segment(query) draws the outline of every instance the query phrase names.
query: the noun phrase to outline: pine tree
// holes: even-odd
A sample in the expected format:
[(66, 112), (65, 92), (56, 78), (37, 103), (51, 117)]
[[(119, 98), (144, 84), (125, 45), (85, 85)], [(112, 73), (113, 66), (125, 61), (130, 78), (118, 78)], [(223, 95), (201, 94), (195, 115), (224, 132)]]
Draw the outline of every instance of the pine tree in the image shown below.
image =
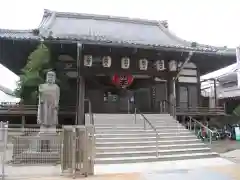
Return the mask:
[(21, 102), (25, 104), (37, 104), (38, 86), (43, 83), (45, 82), (44, 78), (47, 71), (51, 70), (50, 63), (50, 56), (49, 49), (43, 44), (41, 44), (29, 55), (26, 66), (21, 70), (20, 80), (17, 84), (17, 88), (15, 91), (15, 95), (20, 98), (21, 98)]

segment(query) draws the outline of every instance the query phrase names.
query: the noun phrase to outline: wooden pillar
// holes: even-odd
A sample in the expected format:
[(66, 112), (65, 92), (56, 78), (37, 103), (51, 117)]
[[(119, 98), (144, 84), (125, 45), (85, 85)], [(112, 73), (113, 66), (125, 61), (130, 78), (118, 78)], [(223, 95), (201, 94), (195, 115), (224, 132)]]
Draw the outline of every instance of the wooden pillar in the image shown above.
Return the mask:
[(169, 104), (168, 109), (169, 109), (168, 111), (171, 115), (175, 116), (175, 112), (176, 100), (176, 81), (171, 77), (169, 77), (167, 81), (167, 91)]
[(79, 100), (78, 98), (79, 103), (78, 112), (79, 110), (78, 119), (78, 124), (82, 124), (81, 125), (85, 124), (85, 78), (82, 76), (80, 76), (78, 85), (79, 87), (79, 98), (78, 96)]
[(85, 124), (85, 110), (84, 106), (85, 96), (85, 79), (81, 71), (83, 65), (82, 54), (82, 45), (81, 43), (77, 43), (77, 91), (76, 114), (76, 120), (75, 124), (77, 125), (81, 125)]
[(167, 81), (167, 98), (169, 99), (167, 99), (169, 103), (168, 104), (168, 113), (170, 113), (171, 115), (172, 111), (171, 104), (170, 105), (171, 101), (172, 91), (172, 87), (171, 78), (168, 78)]

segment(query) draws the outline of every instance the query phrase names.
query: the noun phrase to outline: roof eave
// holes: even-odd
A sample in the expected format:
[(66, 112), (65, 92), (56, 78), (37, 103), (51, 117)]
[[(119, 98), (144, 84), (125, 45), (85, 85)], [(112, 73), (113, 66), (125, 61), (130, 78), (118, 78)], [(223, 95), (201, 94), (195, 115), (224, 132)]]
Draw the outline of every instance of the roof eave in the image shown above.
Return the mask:
[(196, 48), (191, 48), (185, 47), (187, 48), (181, 47), (165, 46), (157, 45), (153, 45), (135, 44), (128, 43), (122, 42), (117, 43), (119, 42), (96, 41), (83, 39), (79, 40), (75, 39), (70, 39), (52, 38), (44, 38), (44, 41), (47, 42), (57, 43), (62, 42), (62, 43), (71, 44), (79, 43), (79, 42), (83, 44), (93, 45), (110, 46), (120, 47), (119, 46), (125, 47), (138, 48), (147, 49), (151, 49), (167, 51), (187, 52), (193, 51), (194, 53), (199, 54), (210, 54), (214, 55), (231, 56), (235, 56), (235, 53), (230, 53), (218, 51), (213, 51)]
[(5, 40), (20, 41), (27, 41), (36, 42), (40, 42), (40, 37), (39, 39), (31, 38), (24, 38), (10, 37), (0, 37), (0, 40)]
[(39, 36), (36, 36), (36, 38), (30, 38), (32, 37), (27, 38), (11, 37), (0, 37), (0, 39), (5, 40), (22, 41), (26, 41), (39, 42), (43, 39), (45, 42), (58, 43), (74, 44), (79, 42), (85, 44), (93, 45), (110, 46), (114, 46), (118, 47), (120, 46), (125, 47), (138, 48), (147, 49), (151, 49), (167, 51), (187, 52), (194, 51), (194, 53), (199, 54), (222, 55), (220, 56), (235, 56), (235, 52), (233, 51), (214, 51), (201, 49), (197, 48), (183, 47), (163, 46), (159, 45), (154, 45), (134, 44), (122, 42), (118, 42), (104, 41), (98, 41), (83, 39), (77, 40), (79, 39), (71, 39), (51, 38), (43, 38)]

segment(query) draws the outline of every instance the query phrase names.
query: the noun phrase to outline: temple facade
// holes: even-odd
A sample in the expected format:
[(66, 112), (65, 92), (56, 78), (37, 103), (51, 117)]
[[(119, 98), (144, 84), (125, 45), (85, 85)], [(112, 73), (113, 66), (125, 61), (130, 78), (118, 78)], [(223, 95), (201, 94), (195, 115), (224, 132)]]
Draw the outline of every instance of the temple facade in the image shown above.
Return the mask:
[[(82, 124), (84, 123), (84, 113), (90, 112), (87, 99), (92, 103), (92, 113), (133, 113), (136, 106), (142, 113), (171, 113), (175, 112), (177, 116), (192, 115), (198, 115), (203, 106), (200, 85), (200, 76), (223, 67), (231, 64), (235, 62), (235, 50), (224, 47), (215, 47), (187, 41), (180, 38), (173, 34), (169, 29), (167, 21), (155, 21), (98, 15), (58, 12), (45, 10), (42, 20), (38, 28), (30, 30), (18, 30), (0, 29), (0, 60), (2, 64), (17, 74), (20, 74), (20, 70), (26, 63), (28, 55), (41, 43), (44, 43), (49, 49), (51, 53), (51, 60), (53, 67), (58, 77), (59, 72), (64, 72), (64, 76), (68, 78), (68, 90), (61, 89), (60, 105), (60, 123), (64, 124), (68, 122)], [(24, 116), (35, 116), (35, 112), (26, 109)], [(1, 110), (0, 114), (6, 116), (10, 116), (10, 111)], [(74, 107), (70, 110), (61, 112), (61, 108)], [(212, 110), (211, 113), (218, 113)]]

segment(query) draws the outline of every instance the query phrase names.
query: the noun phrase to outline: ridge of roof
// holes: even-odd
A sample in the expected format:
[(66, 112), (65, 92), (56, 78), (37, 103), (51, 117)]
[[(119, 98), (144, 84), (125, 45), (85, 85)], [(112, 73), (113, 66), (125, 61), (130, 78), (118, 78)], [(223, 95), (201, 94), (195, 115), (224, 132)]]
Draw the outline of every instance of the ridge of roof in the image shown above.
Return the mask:
[[(185, 47), (185, 48), (190, 50), (195, 48), (196, 50), (205, 51), (209, 51), (216, 52), (220, 54), (231, 54), (236, 51), (225, 47), (218, 47), (210, 45), (201, 44), (193, 41), (188, 41), (183, 39), (176, 35), (171, 31), (170, 31), (168, 27), (168, 23), (166, 20), (160, 21), (154, 20), (150, 20), (135, 18), (124, 17), (114, 16), (105, 15), (89, 14), (81, 13), (69, 12), (65, 12), (53, 11), (48, 9), (44, 9), (44, 13), (42, 21), (39, 27), (40, 27), (42, 33), (43, 35), (47, 36), (51, 34), (50, 30), (52, 25), (53, 24), (55, 19), (59, 17), (62, 18), (86, 19), (103, 20), (126, 23), (132, 23), (146, 25), (152, 25), (158, 27), (160, 31), (170, 38), (171, 39), (176, 42), (177, 45), (169, 45), (172, 47), (178, 48), (177, 47), (181, 48)], [(193, 43), (196, 43), (196, 47), (193, 46)]]
[(157, 21), (159, 20), (150, 20), (138, 18), (134, 18), (115, 16), (105, 15), (91, 14), (83, 13), (67, 12), (53, 11), (48, 9), (44, 9), (44, 13), (43, 17), (45, 17), (45, 18), (52, 15), (53, 14), (57, 15), (55, 16), (57, 17), (81, 19), (88, 19), (103, 20), (107, 20), (117, 22), (132, 23), (149, 25), (153, 25), (158, 26), (159, 23), (166, 26), (167, 24), (167, 20)]

